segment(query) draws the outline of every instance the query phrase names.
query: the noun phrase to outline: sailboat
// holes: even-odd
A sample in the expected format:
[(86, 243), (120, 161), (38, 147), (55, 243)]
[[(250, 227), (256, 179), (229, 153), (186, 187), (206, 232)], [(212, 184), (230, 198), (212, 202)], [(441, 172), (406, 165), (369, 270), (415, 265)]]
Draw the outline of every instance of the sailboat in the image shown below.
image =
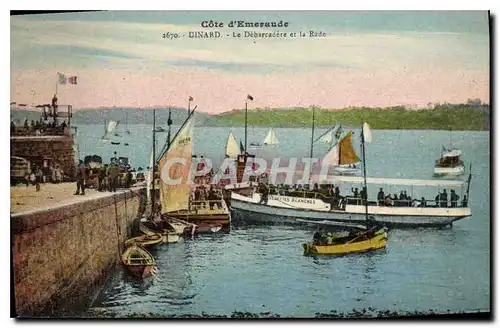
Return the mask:
[[(101, 138), (101, 140), (105, 141), (109, 141), (110, 140), (109, 137), (119, 124), (119, 121), (117, 121), (109, 120), (108, 122), (106, 118), (104, 128), (105, 129), (104, 134)], [(119, 144), (119, 141), (118, 143), (114, 142), (111, 143), (114, 144)]]
[(232, 133), (231, 131), (230, 133), (227, 140), (226, 145), (225, 155), (229, 157), (230, 158), (236, 158), (240, 153), (240, 149), (236, 140), (236, 139)]
[[(189, 181), (192, 160), (194, 139), (193, 140), (194, 120), (194, 109), (181, 127), (166, 150), (162, 155), (159, 160), (160, 182), (159, 180), (160, 189), (161, 211), (163, 215), (195, 224), (211, 224), (215, 226), (221, 225), (224, 231), (228, 231), (230, 227), (230, 219), (229, 210), (224, 200), (192, 202), (190, 198), (191, 188)], [(176, 164), (171, 164), (173, 159)], [(178, 160), (183, 160), (181, 165)]]
[(251, 148), (262, 148), (263, 146), (279, 144), (279, 142), (276, 136), (276, 134), (272, 128), (270, 128), (268, 133), (266, 137), (263, 142), (264, 143), (255, 142), (251, 142), (250, 145)]
[(272, 145), (279, 144), (279, 142), (273, 129), (271, 128), (270, 128), (267, 136), (266, 137), (264, 141), (264, 145)]
[(360, 169), (355, 166), (360, 162), (360, 160), (353, 146), (352, 141), (352, 131), (349, 131), (338, 143), (334, 145), (323, 159), (323, 165), (332, 165), (334, 168), (334, 172), (340, 175), (355, 175), (360, 173)]

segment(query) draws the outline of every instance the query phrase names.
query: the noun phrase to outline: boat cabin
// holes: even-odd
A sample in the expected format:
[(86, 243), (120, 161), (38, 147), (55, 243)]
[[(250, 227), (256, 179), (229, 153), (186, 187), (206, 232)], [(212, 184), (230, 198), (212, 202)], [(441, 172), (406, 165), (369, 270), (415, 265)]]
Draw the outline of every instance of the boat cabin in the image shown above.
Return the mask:
[(452, 167), (463, 166), (463, 162), (460, 159), (461, 151), (456, 149), (454, 150), (448, 151), (442, 154), (441, 158), (436, 161), (436, 166), (439, 167)]

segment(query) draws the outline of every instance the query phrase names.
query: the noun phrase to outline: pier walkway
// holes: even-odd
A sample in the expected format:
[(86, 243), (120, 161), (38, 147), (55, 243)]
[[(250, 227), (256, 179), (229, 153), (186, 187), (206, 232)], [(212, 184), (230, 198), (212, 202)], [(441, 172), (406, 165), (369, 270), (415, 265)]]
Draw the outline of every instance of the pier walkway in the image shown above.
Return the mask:
[[(84, 201), (102, 198), (115, 194), (123, 193), (130, 189), (118, 189), (115, 193), (111, 192), (100, 192), (94, 189), (85, 189), (85, 195), (74, 195), (76, 188), (76, 182), (71, 183), (66, 183), (54, 184), (50, 183), (42, 184), (40, 191), (36, 192), (36, 187), (31, 185), (27, 187), (24, 185), (11, 187), (11, 208), (10, 210), (11, 214), (27, 214), (31, 212), (50, 210), (55, 208), (73, 204), (80, 203)], [(140, 184), (135, 184), (132, 188), (140, 186)]]

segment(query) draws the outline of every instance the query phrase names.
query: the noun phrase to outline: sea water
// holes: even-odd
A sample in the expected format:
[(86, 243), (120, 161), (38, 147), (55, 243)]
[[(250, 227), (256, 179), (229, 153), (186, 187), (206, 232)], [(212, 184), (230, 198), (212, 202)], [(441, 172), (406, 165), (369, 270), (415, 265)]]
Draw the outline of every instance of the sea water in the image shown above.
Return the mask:
[[(230, 315), (234, 311), (258, 313), (266, 312), (293, 317), (314, 317), (315, 313), (342, 312), (372, 308), (377, 310), (412, 311), (473, 311), (490, 309), (490, 143), (489, 132), (463, 131), (426, 131), (372, 130), (373, 142), (366, 145), (367, 175), (374, 177), (432, 179), (434, 162), (439, 157), (442, 145), (463, 150), (462, 159), (468, 168), (472, 162), (472, 181), (470, 195), (471, 217), (455, 222), (452, 228), (438, 229), (396, 229), (389, 231), (387, 249), (377, 252), (333, 258), (303, 256), (301, 244), (312, 239), (313, 230), (301, 227), (245, 225), (233, 227), (230, 233), (205, 236), (175, 244), (161, 246), (152, 253), (157, 258), (158, 272), (156, 277), (139, 281), (130, 278), (124, 269), (118, 267), (112, 274), (88, 312), (104, 309), (120, 316), (132, 313), (150, 313), (169, 315), (194, 314)], [(152, 142), (151, 125), (129, 125), (131, 135), (115, 139), (120, 145), (101, 142), (102, 126), (83, 125), (78, 127), (77, 140), (80, 158), (96, 154), (102, 156), (105, 162), (115, 155), (129, 157), (133, 168), (148, 167)], [(281, 157), (309, 157), (312, 130), (300, 128), (274, 128), (280, 144), (253, 151), (263, 158)], [(244, 142), (244, 128), (196, 127), (194, 133), (195, 153), (210, 158), (218, 165), (222, 160), (229, 131)], [(269, 128), (250, 128), (248, 141), (263, 142)], [(433, 197), (439, 188), (407, 190), (414, 198)], [(326, 154), (330, 145), (315, 143), (314, 156), (320, 158)], [(167, 133), (160, 133), (157, 142), (157, 154), (162, 150)], [(354, 129), (354, 146), (359, 151), (359, 129)], [(398, 193), (403, 187), (395, 186), (385, 192)], [(318, 136), (327, 129), (317, 129), (314, 134)], [(178, 127), (173, 127), (173, 136)]]

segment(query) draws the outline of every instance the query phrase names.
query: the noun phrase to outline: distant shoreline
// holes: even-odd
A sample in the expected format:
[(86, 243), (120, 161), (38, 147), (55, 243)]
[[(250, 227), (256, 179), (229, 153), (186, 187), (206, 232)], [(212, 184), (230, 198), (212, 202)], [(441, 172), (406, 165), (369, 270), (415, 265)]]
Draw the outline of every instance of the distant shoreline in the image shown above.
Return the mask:
[[(373, 129), (386, 130), (451, 130), (474, 131), (490, 131), (490, 109), (488, 105), (454, 105), (446, 104), (427, 109), (407, 109), (403, 107), (379, 108), (349, 108), (338, 110), (316, 108), (315, 113), (315, 126), (319, 128), (332, 126), (336, 124), (352, 127), (360, 126), (362, 122), (368, 122)], [(274, 109), (248, 109), (248, 125), (258, 127), (293, 128), (309, 128), (312, 123), (312, 108)], [(127, 120), (129, 125), (142, 124), (152, 124), (152, 113), (150, 109), (128, 108), (119, 108), (113, 109), (102, 109), (74, 111), (72, 122), (76, 125), (101, 125), (108, 119), (119, 121), (123, 124)], [(245, 119), (245, 111), (240, 109), (214, 115), (210, 115), (202, 112), (197, 113), (196, 126), (227, 127), (244, 127)], [(26, 117), (29, 121), (39, 119), (40, 112), (25, 110), (11, 110), (11, 119), (22, 123)], [(172, 108), (172, 119), (174, 125), (181, 125), (187, 116), (187, 110), (180, 108)], [(161, 108), (156, 110), (156, 121), (159, 126), (166, 125), (169, 108)]]

